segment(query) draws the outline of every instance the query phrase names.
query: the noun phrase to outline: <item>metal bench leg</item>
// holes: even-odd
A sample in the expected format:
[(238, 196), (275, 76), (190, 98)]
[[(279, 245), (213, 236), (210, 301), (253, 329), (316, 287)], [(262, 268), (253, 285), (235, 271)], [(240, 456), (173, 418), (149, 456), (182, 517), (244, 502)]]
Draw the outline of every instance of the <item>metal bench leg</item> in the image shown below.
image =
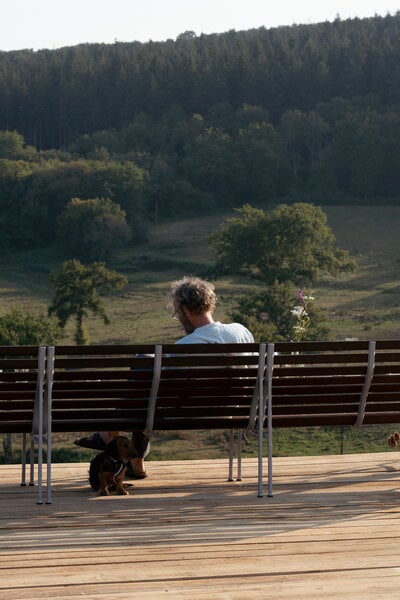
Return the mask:
[(51, 458), (51, 436), (48, 436), (47, 451), (47, 478), (46, 487), (46, 504), (52, 504), (52, 498), (51, 477), (51, 465), (52, 467)]
[(242, 479), (242, 431), (240, 428), (237, 433), (237, 481), (241, 481)]
[(38, 475), (37, 478), (38, 482), (37, 499), (37, 504), (39, 505), (43, 504), (43, 405), (41, 402), (39, 405), (39, 415), (38, 438), (38, 464), (37, 471)]
[(34, 445), (34, 440), (32, 435), (31, 434), (30, 447), (30, 473), (29, 486), (33, 486), (35, 485), (34, 476), (34, 461), (35, 463), (34, 456), (35, 452)]
[(43, 446), (43, 429), (41, 426), (39, 429), (38, 453), (38, 481), (37, 500), (37, 504), (43, 504)]
[(52, 434), (51, 425), (52, 427), (51, 418), (51, 412), (52, 411), (48, 410), (47, 419), (47, 470), (46, 493), (46, 504), (52, 504), (52, 488), (51, 479), (52, 457)]
[(47, 444), (47, 470), (46, 493), (46, 504), (52, 504), (52, 482), (51, 478), (52, 472), (52, 397), (53, 375), (54, 365), (55, 347), (48, 347), (47, 350), (46, 377), (46, 387), (44, 399), (44, 417), (46, 420)]
[(272, 457), (273, 448), (272, 445), (272, 430), (268, 435), (268, 497), (273, 497), (273, 473), (272, 468), (273, 470)]
[(263, 437), (262, 418), (259, 414), (258, 435), (258, 491), (257, 495), (259, 498), (263, 497)]
[(230, 428), (229, 435), (229, 466), (228, 481), (233, 481), (233, 470), (234, 450), (234, 430)]
[(21, 486), (26, 486), (26, 433), (23, 433), (22, 440), (22, 448), (21, 453), (22, 451), (21, 462)]

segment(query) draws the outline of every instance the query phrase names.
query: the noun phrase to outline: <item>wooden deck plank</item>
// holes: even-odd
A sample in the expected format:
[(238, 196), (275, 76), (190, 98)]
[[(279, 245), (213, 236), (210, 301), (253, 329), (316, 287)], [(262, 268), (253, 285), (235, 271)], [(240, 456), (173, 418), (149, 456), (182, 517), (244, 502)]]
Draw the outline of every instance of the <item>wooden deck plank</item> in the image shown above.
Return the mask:
[(227, 463), (222, 460), (148, 462), (148, 479), (134, 482), (127, 497), (95, 497), (87, 484), (87, 463), (54, 465), (53, 505), (36, 506), (35, 501), (36, 489), (18, 487), (19, 466), (15, 465), (0, 466), (0, 596), (2, 600), (98, 598), (121, 600), (129, 598), (240, 599), (267, 597), (273, 600), (347, 599), (357, 594), (364, 600), (395, 597), (400, 586), (400, 463), (398, 453), (384, 453), (358, 455), (276, 458), (274, 464), (275, 477), (274, 498), (256, 498), (257, 462), (253, 459), (243, 460), (243, 482), (226, 483)]

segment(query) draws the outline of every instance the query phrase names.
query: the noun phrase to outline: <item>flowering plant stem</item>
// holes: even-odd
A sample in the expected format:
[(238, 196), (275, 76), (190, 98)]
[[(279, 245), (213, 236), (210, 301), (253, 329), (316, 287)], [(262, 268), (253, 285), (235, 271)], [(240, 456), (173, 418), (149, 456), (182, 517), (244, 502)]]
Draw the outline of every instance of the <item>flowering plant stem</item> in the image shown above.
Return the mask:
[(308, 331), (310, 326), (310, 318), (308, 314), (307, 309), (308, 304), (314, 300), (314, 297), (310, 295), (305, 295), (304, 290), (300, 288), (297, 292), (296, 297), (299, 303), (291, 311), (292, 315), (295, 317), (296, 321), (293, 327), (293, 336), (292, 341), (301, 341)]

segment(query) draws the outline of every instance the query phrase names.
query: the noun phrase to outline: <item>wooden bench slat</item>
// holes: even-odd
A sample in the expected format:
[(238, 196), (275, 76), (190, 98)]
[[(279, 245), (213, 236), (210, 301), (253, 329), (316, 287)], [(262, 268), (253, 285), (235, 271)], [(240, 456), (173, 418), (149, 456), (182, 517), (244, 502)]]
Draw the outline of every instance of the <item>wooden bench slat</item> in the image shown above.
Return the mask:
[(4, 357), (0, 359), (0, 369), (4, 371), (10, 370), (14, 370), (18, 373), (18, 377), (22, 377), (23, 371), (27, 370), (32, 370), (36, 371), (37, 367), (37, 358), (23, 358), (23, 359), (11, 357)]
[(8, 420), (2, 424), (0, 431), (3, 434), (27, 434), (31, 433), (32, 429), (32, 421), (30, 417), (29, 419), (25, 420), (15, 421), (17, 420)]
[(54, 393), (71, 391), (72, 393), (76, 390), (85, 390), (92, 391), (93, 394), (100, 393), (104, 390), (128, 390), (134, 392), (139, 392), (140, 390), (144, 393), (147, 393), (150, 388), (151, 381), (143, 381), (137, 380), (133, 381), (121, 380), (109, 380), (105, 379), (101, 380), (82, 380), (67, 380), (62, 382), (58, 381), (54, 382), (53, 387)]
[(282, 366), (274, 369), (274, 378), (293, 377), (301, 378), (308, 377), (335, 376), (340, 377), (360, 375), (365, 377), (368, 366), (356, 365), (342, 365), (334, 366), (326, 365), (322, 366), (308, 367), (310, 366), (304, 367), (295, 366), (284, 368)]
[(332, 426), (349, 425), (354, 425), (357, 417), (357, 412), (353, 415), (348, 413), (346, 414), (301, 414), (293, 416), (289, 416), (281, 415), (273, 417), (272, 421), (274, 428), (284, 428), (289, 427), (293, 428), (302, 427)]
[(78, 411), (77, 417), (75, 418), (79, 419), (79, 412), (81, 412), (83, 403), (87, 410), (94, 410), (97, 408), (107, 408), (111, 410), (119, 409), (125, 407), (132, 409), (138, 409), (147, 410), (148, 402), (148, 398), (135, 399), (134, 401), (122, 398), (90, 398), (92, 399), (78, 397), (58, 399), (53, 400), (53, 411), (56, 416), (57, 411), (64, 409)]
[(0, 410), (9, 411), (15, 410), (19, 410), (24, 407), (27, 410), (31, 410), (33, 415), (34, 405), (34, 399), (30, 398), (21, 398), (21, 397), (9, 399), (4, 399), (0, 396)]
[[(200, 419), (166, 419), (162, 420), (158, 419), (155, 420), (155, 430), (162, 431), (202, 430), (217, 429), (228, 430), (232, 428), (239, 429), (246, 429), (248, 420), (243, 418), (228, 419), (206, 418)], [(111, 419), (102, 421), (108, 430), (113, 430), (129, 431), (136, 430), (143, 430), (146, 424), (146, 420), (126, 419)], [(76, 421), (66, 421), (55, 421), (53, 429), (54, 432), (76, 432)], [(98, 422), (89, 418), (80, 420), (82, 431), (96, 431)]]
[(368, 357), (368, 353), (358, 354), (345, 354), (347, 355), (328, 353), (330, 354), (308, 354), (286, 355), (278, 355), (274, 357), (274, 363), (277, 367), (281, 365), (285, 366), (304, 365), (310, 366), (325, 365), (332, 365), (341, 364), (345, 365), (354, 364), (366, 364)]
[(326, 404), (332, 405), (339, 403), (343, 405), (350, 404), (358, 404), (360, 396), (356, 394), (347, 395), (331, 394), (326, 396), (322, 395), (296, 396), (274, 396), (272, 400), (272, 406), (274, 414), (281, 406), (298, 406), (314, 404), (316, 407)]
[[(348, 340), (344, 341), (314, 341), (292, 342), (279, 342), (275, 343), (275, 352), (280, 353), (286, 353), (290, 354), (296, 352), (318, 352), (318, 353), (331, 351), (340, 352), (357, 351), (368, 350), (368, 341), (354, 340)], [(400, 344), (396, 347), (400, 348)]]
[(292, 416), (311, 414), (320, 414), (322, 415), (330, 413), (351, 414), (357, 414), (358, 406), (358, 402), (346, 403), (339, 403), (338, 402), (331, 404), (322, 404), (324, 403), (316, 404), (286, 405), (273, 407), (273, 418), (283, 415), (294, 415)]
[(38, 351), (38, 346), (0, 346), (0, 357), (36, 357), (37, 361)]
[(385, 424), (390, 424), (388, 423), (396, 424), (400, 424), (400, 410), (396, 411), (388, 411), (383, 413), (379, 412), (367, 412), (364, 419), (364, 425)]

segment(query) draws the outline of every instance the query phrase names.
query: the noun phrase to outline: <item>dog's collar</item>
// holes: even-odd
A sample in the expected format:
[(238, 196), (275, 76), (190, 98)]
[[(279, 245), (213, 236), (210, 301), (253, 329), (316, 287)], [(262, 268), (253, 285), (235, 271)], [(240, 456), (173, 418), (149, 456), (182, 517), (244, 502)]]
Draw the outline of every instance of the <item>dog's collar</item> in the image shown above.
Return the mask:
[(127, 467), (127, 461), (120, 461), (116, 459), (109, 455), (106, 457), (111, 460), (116, 466), (116, 472), (114, 473), (114, 477), (115, 476), (119, 475), (122, 471), (123, 469)]

